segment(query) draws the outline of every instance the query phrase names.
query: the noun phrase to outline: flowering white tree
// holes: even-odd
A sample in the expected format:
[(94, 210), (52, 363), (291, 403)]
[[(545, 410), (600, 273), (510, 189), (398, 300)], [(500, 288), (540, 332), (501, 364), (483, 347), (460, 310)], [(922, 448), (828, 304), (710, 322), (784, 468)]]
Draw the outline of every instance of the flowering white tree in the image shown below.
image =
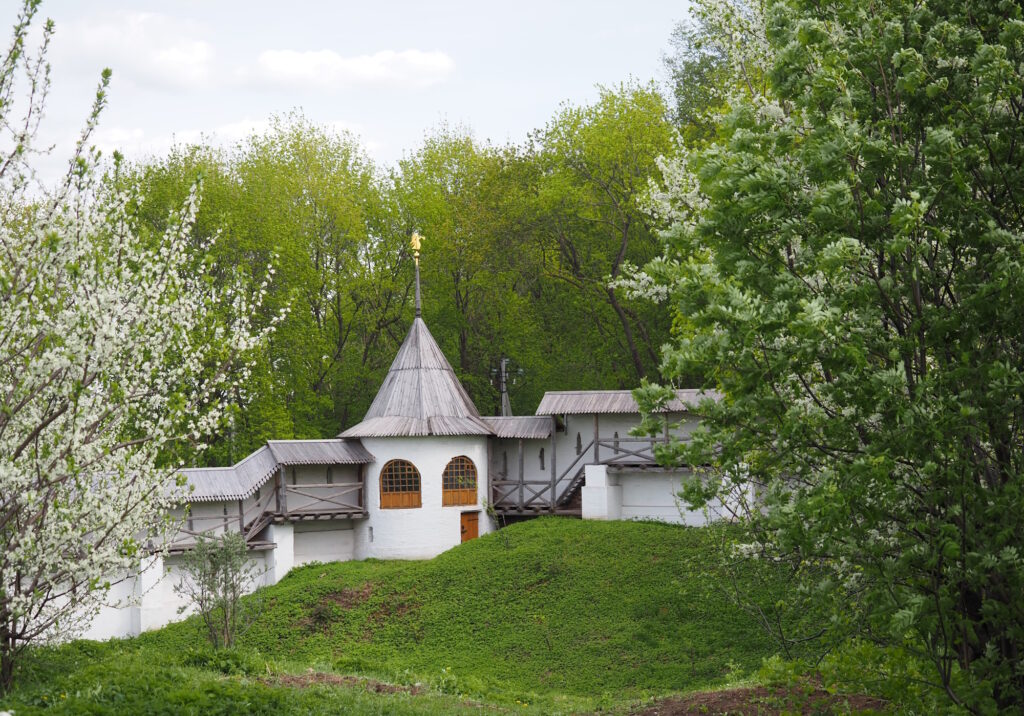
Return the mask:
[[(246, 375), (244, 359), (265, 337), (249, 323), (263, 292), (217, 289), (186, 248), (199, 197), (195, 190), (163, 236), (140, 238), (131, 214), (137, 196), (100, 189), (94, 179), (97, 157), (87, 144), (104, 100), (109, 71), (104, 73), (95, 104), (65, 178), (56, 189), (45, 189), (35, 178), (31, 163), (34, 136), (49, 84), (45, 53), (53, 27), (48, 21), (37, 56), (27, 57), (24, 43), (39, 2), (26, 0), (15, 26), (12, 44), (0, 62), (0, 694), (11, 685), (16, 657), (33, 640), (71, 635), (95, 614), (113, 581), (136, 567), (147, 549), (158, 548), (170, 524), (165, 512), (182, 490), (173, 466), (162, 466), (159, 456), (172, 442), (186, 440), (198, 445), (224, 417), (216, 398)], [(224, 306), (232, 306), (230, 324), (224, 324)]]
[[(663, 455), (684, 464), (712, 466), (706, 479), (686, 485), (687, 502), (697, 508), (737, 487), (756, 487), (762, 500), (747, 522), (760, 553), (790, 566), (808, 596), (833, 607), (825, 633), (837, 641), (856, 636), (855, 658), (840, 659), (846, 679), (886, 690), (904, 708), (924, 712), (963, 710), (979, 714), (1024, 712), (1024, 325), (1024, 98), (1024, 7), (995, 0), (886, 0), (882, 2), (765, 0), (762, 9), (727, 11), (734, 0), (697, 0), (700, 16), (729, 55), (734, 81), (711, 140), (667, 164), (665, 257), (634, 277), (632, 289), (668, 299), (676, 315), (676, 340), (664, 351), (663, 374), (670, 379), (701, 372), (726, 398), (703, 406), (701, 430)], [(649, 388), (639, 392), (640, 403), (655, 407), (672, 393)], [(913, 703), (917, 693), (946, 702)]]

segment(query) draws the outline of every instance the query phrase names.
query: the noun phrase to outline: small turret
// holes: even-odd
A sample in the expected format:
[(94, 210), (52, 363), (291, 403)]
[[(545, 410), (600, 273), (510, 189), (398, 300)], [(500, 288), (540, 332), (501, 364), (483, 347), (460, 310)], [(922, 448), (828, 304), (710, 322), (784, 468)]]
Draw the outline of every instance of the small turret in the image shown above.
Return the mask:
[(342, 438), (369, 437), (489, 435), (493, 432), (484, 421), (422, 319), (419, 267), (420, 236), (414, 232), (411, 238), (415, 267), (415, 318), (375, 398), (362, 422), (341, 433)]

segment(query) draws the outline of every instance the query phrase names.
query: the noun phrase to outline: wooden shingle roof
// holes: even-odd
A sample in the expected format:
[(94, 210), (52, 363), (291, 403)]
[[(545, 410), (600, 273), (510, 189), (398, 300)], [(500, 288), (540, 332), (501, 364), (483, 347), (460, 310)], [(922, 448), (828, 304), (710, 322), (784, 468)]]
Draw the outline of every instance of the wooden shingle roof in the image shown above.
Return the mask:
[(492, 429), (496, 437), (501, 438), (544, 439), (551, 437), (552, 419), (546, 416), (499, 416), (489, 417), (482, 418)]
[[(639, 413), (639, 408), (630, 390), (596, 390), (592, 391), (550, 391), (545, 393), (536, 411), (536, 415), (589, 414), (620, 414)], [(721, 396), (715, 391), (706, 391), (694, 389), (675, 390), (676, 399), (668, 402), (667, 412), (688, 412), (690, 408), (705, 399), (719, 400)]]
[(186, 501), (193, 502), (247, 499), (283, 465), (356, 464), (365, 464), (373, 462), (374, 458), (358, 440), (327, 439), (323, 440), (277, 440), (271, 441), (231, 467), (197, 468), (187, 468), (180, 470), (187, 482)]
[(417, 315), (363, 421), (341, 433), (342, 438), (420, 436), (492, 435), (492, 430), (482, 418), (421, 318)]

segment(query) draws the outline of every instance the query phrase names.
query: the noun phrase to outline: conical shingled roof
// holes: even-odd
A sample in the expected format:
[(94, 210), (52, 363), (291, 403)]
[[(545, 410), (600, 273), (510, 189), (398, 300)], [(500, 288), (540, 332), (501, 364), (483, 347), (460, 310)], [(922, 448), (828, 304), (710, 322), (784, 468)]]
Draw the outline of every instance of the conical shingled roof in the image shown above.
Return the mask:
[(340, 434), (342, 438), (370, 437), (490, 435), (493, 431), (481, 418), (475, 406), (421, 318), (417, 316), (363, 421)]

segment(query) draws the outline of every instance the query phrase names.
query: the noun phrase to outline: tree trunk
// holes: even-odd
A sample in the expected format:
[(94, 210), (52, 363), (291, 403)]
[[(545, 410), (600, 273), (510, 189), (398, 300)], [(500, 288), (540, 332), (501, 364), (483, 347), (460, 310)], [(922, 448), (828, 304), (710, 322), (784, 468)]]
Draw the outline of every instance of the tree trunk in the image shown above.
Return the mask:
[(623, 328), (625, 337), (628, 344), (638, 380), (644, 377), (645, 373), (641, 358), (634, 339), (633, 333), (628, 321), (628, 317), (618, 302), (612, 288), (606, 286), (606, 291), (610, 303), (618, 316)]
[(14, 658), (14, 640), (11, 635), (9, 626), (5, 620), (0, 627), (0, 695), (8, 694), (13, 684)]

